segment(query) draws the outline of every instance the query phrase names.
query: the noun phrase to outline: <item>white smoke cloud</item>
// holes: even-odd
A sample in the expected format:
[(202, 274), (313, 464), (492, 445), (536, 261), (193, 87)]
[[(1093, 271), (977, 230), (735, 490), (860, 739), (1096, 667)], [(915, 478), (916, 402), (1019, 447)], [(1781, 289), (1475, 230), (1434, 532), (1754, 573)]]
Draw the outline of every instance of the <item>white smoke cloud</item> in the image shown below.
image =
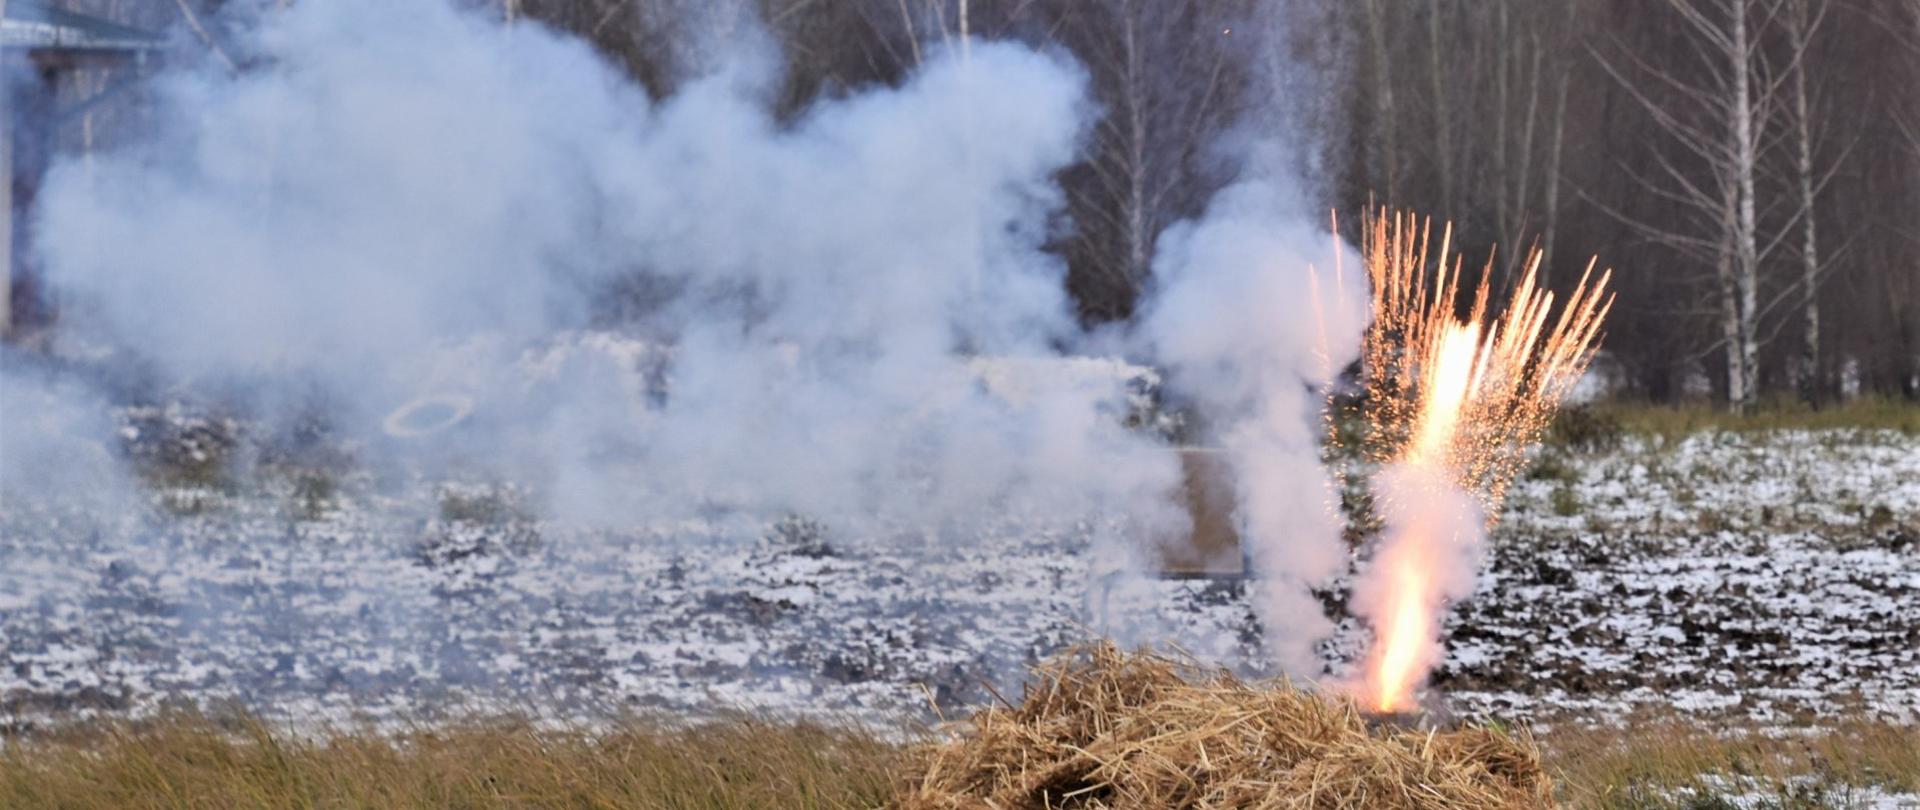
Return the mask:
[(1357, 256), (1332, 236), (1308, 226), (1289, 183), (1256, 175), (1217, 194), (1202, 220), (1175, 227), (1162, 237), (1153, 270), (1161, 286), (1141, 330), (1169, 371), (1171, 387), (1194, 399), (1213, 424), (1208, 440), (1224, 446), (1235, 468), (1238, 509), (1234, 519), (1264, 584), (1256, 607), (1266, 631), (1269, 650), (1289, 673), (1316, 677), (1322, 667), (1314, 646), (1334, 629), (1309, 589), (1341, 573), (1348, 559), (1336, 497), (1319, 456), (1325, 398), (1338, 372), (1356, 352), (1366, 317)]
[(75, 514), (108, 518), (137, 508), (135, 489), (115, 448), (115, 428), (98, 393), (78, 382), (60, 378), (48, 370), (27, 365), (17, 357), (0, 352), (0, 513), (18, 514), (40, 506), (78, 507)]
[[(342, 431), (391, 456), (452, 467), (476, 465), (539, 487), (559, 516), (615, 523), (705, 506), (942, 526), (1007, 511), (1129, 519), (1143, 541), (1181, 532), (1178, 460), (1155, 440), (1122, 430), (1116, 364), (1059, 362), (1059, 346), (1091, 345), (1073, 320), (1060, 259), (1041, 248), (1063, 225), (1056, 173), (1074, 160), (1095, 113), (1081, 71), (1058, 54), (1007, 43), (973, 43), (965, 59), (936, 56), (901, 85), (822, 102), (787, 123), (772, 116), (770, 39), (729, 12), (697, 23), (734, 52), (675, 54), (677, 92), (656, 102), (582, 43), (526, 22), (512, 26), (438, 2), (330, 0), (236, 21), (253, 68), (169, 71), (155, 85), (156, 130), (134, 146), (55, 168), (44, 187), (35, 241), (63, 303), (63, 331), (129, 347), (176, 379), (246, 393), (263, 417), (289, 408), (317, 383)], [(1309, 591), (1348, 562), (1318, 446), (1323, 395), (1356, 347), (1364, 316), (1358, 261), (1304, 212), (1272, 141), (1244, 148), (1245, 178), (1162, 238), (1134, 349), (1166, 365), (1170, 386), (1201, 407), (1236, 471), (1240, 529), (1267, 584), (1259, 607), (1272, 650), (1291, 672), (1318, 675), (1314, 645), (1332, 629)], [(427, 396), (475, 405), (461, 426), (413, 440), (382, 432), (393, 410)], [(639, 317), (619, 337), (582, 331), (616, 280), (652, 291), (626, 303)]]
[[(1042, 251), (1062, 200), (1051, 176), (1073, 159), (1091, 115), (1080, 70), (1058, 57), (1016, 45), (977, 43), (966, 60), (936, 59), (902, 86), (820, 103), (789, 126), (774, 120), (754, 83), (723, 67), (656, 104), (581, 43), (532, 24), (510, 26), (442, 4), (343, 0), (295, 5), (242, 26), (260, 65), (241, 72), (177, 71), (158, 82), (158, 130), (140, 145), (54, 170), (46, 185), (36, 244), (67, 305), (63, 328), (132, 346), (175, 376), (245, 389), (270, 413), (314, 379), (331, 394), (343, 427), (377, 443), (383, 416), (406, 401), (449, 392), (476, 402), (470, 426), (402, 449), (500, 466), (553, 483), (555, 504), (582, 517), (613, 519), (696, 502), (850, 515), (904, 513), (932, 523), (1014, 497), (1057, 511), (1147, 509), (1177, 473), (1169, 457), (1118, 426), (1119, 382), (1042, 373), (1021, 405), (985, 391), (968, 365), (970, 356), (1050, 357), (1075, 334), (1059, 259)], [(526, 368), (555, 335), (582, 326), (606, 282), (625, 273), (662, 291), (638, 326), (664, 359), (664, 398), (608, 357), (580, 354), (539, 375)]]

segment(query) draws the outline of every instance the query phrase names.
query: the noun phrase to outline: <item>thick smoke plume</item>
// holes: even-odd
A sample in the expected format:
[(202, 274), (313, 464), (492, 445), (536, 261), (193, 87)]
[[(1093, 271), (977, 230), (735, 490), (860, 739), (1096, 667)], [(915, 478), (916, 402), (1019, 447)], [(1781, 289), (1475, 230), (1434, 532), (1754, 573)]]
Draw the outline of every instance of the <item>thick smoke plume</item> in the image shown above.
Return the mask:
[[(177, 390), (217, 393), (268, 423), (321, 413), (331, 430), (376, 463), (428, 464), (430, 475), (485, 475), (534, 486), (554, 517), (612, 525), (675, 514), (800, 512), (834, 521), (882, 521), (932, 534), (988, 515), (1037, 514), (1130, 526), (1135, 540), (1179, 535), (1181, 467), (1164, 439), (1122, 426), (1132, 365), (1064, 355), (1099, 346), (1166, 369), (1169, 394), (1203, 416), (1199, 441), (1224, 447), (1235, 470), (1239, 527), (1266, 582), (1260, 609), (1273, 649), (1292, 672), (1319, 674), (1314, 645), (1332, 630), (1309, 590), (1340, 572), (1348, 559), (1319, 452), (1324, 395), (1357, 346), (1365, 303), (1347, 249), (1311, 222), (1287, 173), (1264, 168), (1274, 143), (1243, 151), (1241, 179), (1158, 241), (1154, 285), (1126, 339), (1089, 339), (1073, 318), (1060, 258), (1043, 247), (1067, 230), (1057, 173), (1075, 161), (1098, 114), (1080, 69), (1058, 52), (984, 41), (930, 59), (902, 83), (818, 102), (789, 121), (773, 116), (771, 38), (722, 25), (727, 52), (676, 55), (676, 91), (656, 101), (580, 42), (527, 22), (510, 26), (442, 3), (330, 0), (228, 21), (245, 68), (169, 69), (151, 88), (156, 128), (127, 148), (57, 165), (44, 186), (33, 244), (63, 306), (57, 342), (115, 350)], [(15, 417), (23, 397), (73, 401), (53, 388), (8, 394), (8, 434), (37, 429)], [(26, 456), (8, 447), (8, 482)]]
[[(555, 505), (580, 516), (615, 519), (666, 504), (719, 503), (842, 515), (902, 512), (932, 524), (1008, 496), (1062, 511), (1123, 509), (1170, 485), (1171, 465), (1118, 425), (1119, 386), (1113, 376), (1032, 374), (1016, 403), (981, 386), (977, 358), (1049, 357), (1075, 334), (1058, 259), (1041, 251), (1062, 199), (1050, 176), (1072, 160), (1090, 116), (1082, 73), (1063, 59), (1016, 45), (977, 44), (966, 59), (936, 59), (902, 86), (821, 103), (790, 124), (774, 121), (758, 91), (763, 60), (748, 53), (656, 104), (582, 44), (533, 25), (503, 26), (441, 3), (302, 3), (257, 21), (247, 40), (262, 64), (233, 76), (218, 69), (172, 74), (158, 87), (159, 130), (140, 146), (61, 168), (49, 179), (38, 239), (74, 332), (134, 347), (172, 376), (241, 391), (267, 414), (294, 410), (292, 398), (320, 387), (342, 430), (373, 444), (396, 444), (379, 430), (384, 414), (426, 395), (475, 406), (463, 429), (412, 440), (395, 450), (484, 465), (550, 483)], [(607, 311), (614, 290), (645, 345), (559, 339)]]
[(1235, 472), (1239, 530), (1264, 581), (1259, 607), (1271, 651), (1283, 667), (1302, 676), (1318, 675), (1322, 663), (1314, 647), (1334, 629), (1309, 587), (1327, 582), (1345, 568), (1349, 556), (1341, 537), (1342, 520), (1319, 447), (1327, 395), (1340, 370), (1357, 350), (1366, 310), (1358, 273), (1341, 272), (1358, 264), (1345, 245), (1309, 226), (1289, 184), (1256, 175), (1219, 193), (1202, 220), (1176, 227), (1163, 238), (1154, 269), (1162, 287), (1144, 329), (1177, 389), (1193, 396), (1212, 423), (1211, 439), (1226, 447)]

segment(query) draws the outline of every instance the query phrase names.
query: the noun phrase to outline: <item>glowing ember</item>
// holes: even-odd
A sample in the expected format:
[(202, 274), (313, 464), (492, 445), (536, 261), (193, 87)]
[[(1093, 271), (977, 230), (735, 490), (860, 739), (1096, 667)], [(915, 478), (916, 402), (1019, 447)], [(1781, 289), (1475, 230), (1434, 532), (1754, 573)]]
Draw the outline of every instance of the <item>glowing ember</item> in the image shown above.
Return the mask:
[(1444, 230), (1433, 272), (1428, 271), (1430, 225), (1405, 214), (1375, 217), (1367, 224), (1364, 251), (1372, 289), (1372, 321), (1364, 342), (1368, 455), (1384, 465), (1377, 482), (1387, 534), (1356, 590), (1357, 609), (1375, 625), (1377, 636), (1368, 671), (1369, 695), (1379, 712), (1410, 708), (1414, 687), (1440, 656), (1438, 613), (1446, 600), (1470, 593), (1481, 534), (1495, 522), (1507, 487), (1558, 406), (1593, 357), (1602, 321), (1611, 304), (1606, 272), (1594, 281), (1592, 262), (1549, 328), (1554, 295), (1535, 284), (1540, 255), (1536, 250), (1501, 313), (1490, 313), (1492, 262), (1485, 268), (1465, 320), (1458, 318), (1462, 258), (1450, 253), (1451, 228)]

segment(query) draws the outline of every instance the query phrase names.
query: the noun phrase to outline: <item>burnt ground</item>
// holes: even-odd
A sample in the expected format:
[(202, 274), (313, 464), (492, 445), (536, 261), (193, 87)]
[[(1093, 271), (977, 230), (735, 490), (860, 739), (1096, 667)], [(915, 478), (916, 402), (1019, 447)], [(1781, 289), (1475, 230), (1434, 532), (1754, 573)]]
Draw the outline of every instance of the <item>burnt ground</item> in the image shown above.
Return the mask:
[[(1266, 669), (1248, 589), (1229, 584), (1149, 583), (1133, 589), (1122, 620), (1089, 610), (1091, 523), (1008, 518), (958, 534), (905, 527), (854, 534), (809, 521), (728, 519), (691, 514), (615, 530), (564, 527), (533, 519), (510, 488), (419, 481), (387, 496), (347, 474), (339, 480), (292, 476), (244, 493), (194, 478), (139, 489), (140, 510), (105, 509), (84, 499), (7, 499), (0, 511), (0, 724), (18, 730), (77, 713), (140, 713), (171, 702), (238, 703), (275, 716), (415, 721), (454, 711), (513, 709), (567, 717), (635, 707), (697, 712), (731, 709), (921, 715), (990, 700), (987, 684), (1013, 690), (1024, 665), (1103, 626), (1137, 639), (1169, 640), (1257, 675)], [(1704, 434), (1669, 447), (1636, 438), (1603, 454), (1550, 453), (1515, 489), (1478, 592), (1451, 615), (1447, 657), (1427, 700), (1457, 714), (1531, 718), (1616, 716), (1642, 708), (1767, 721), (1863, 713), (1913, 721), (1920, 702), (1920, 439), (1886, 432)], [(1356, 650), (1365, 630), (1349, 619), (1325, 649), (1332, 669)]]

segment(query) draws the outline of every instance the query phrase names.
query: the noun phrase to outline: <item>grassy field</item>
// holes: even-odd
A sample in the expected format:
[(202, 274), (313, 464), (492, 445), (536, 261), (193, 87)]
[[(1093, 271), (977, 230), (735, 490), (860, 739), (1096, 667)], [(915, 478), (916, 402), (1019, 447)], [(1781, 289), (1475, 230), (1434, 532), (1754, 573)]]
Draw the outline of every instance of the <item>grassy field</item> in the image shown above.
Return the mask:
[(1723, 408), (1694, 404), (1674, 406), (1633, 402), (1608, 402), (1562, 410), (1548, 441), (1580, 441), (1632, 434), (1660, 437), (1670, 442), (1701, 431), (1760, 432), (1782, 430), (1890, 430), (1910, 436), (1920, 435), (1920, 405), (1899, 399), (1863, 398), (1814, 410), (1796, 400), (1774, 400), (1763, 402), (1746, 413), (1733, 413)]
[[(866, 730), (741, 719), (687, 726), (633, 718), (597, 732), (544, 729), (520, 720), (500, 719), (393, 735), (358, 732), (306, 737), (275, 729), (255, 719), (216, 720), (190, 713), (135, 724), (101, 723), (7, 742), (0, 752), (0, 807), (16, 809), (275, 808), (871, 808), (887, 803), (905, 745), (881, 740)], [(1555, 730), (1540, 737), (1563, 802), (1577, 808), (1825, 807), (1851, 790), (1874, 788), (1905, 795), (1920, 791), (1920, 729), (1861, 721), (1790, 733), (1720, 729), (1642, 718), (1630, 730)], [(1737, 790), (1750, 804), (1736, 805), (1726, 795)]]
[(862, 731), (744, 719), (681, 727), (635, 719), (599, 731), (542, 729), (519, 719), (494, 719), (393, 735), (366, 732), (297, 736), (252, 719), (218, 720), (181, 714), (137, 724), (102, 723), (8, 744), (0, 753), (0, 807), (103, 810), (164, 808), (830, 808), (880, 806), (889, 794), (891, 768), (900, 749)]
[(1873, 721), (1840, 722), (1815, 729), (1773, 728), (1705, 728), (1694, 722), (1657, 718), (1637, 718), (1618, 727), (1553, 731), (1540, 737), (1550, 766), (1561, 778), (1564, 802), (1577, 808), (1677, 808), (1713, 810), (1738, 806), (1722, 794), (1736, 792), (1729, 779), (1743, 784), (1736, 791), (1763, 808), (1814, 808), (1845, 804), (1836, 800), (1870, 787), (1898, 795), (1920, 792), (1920, 728)]

